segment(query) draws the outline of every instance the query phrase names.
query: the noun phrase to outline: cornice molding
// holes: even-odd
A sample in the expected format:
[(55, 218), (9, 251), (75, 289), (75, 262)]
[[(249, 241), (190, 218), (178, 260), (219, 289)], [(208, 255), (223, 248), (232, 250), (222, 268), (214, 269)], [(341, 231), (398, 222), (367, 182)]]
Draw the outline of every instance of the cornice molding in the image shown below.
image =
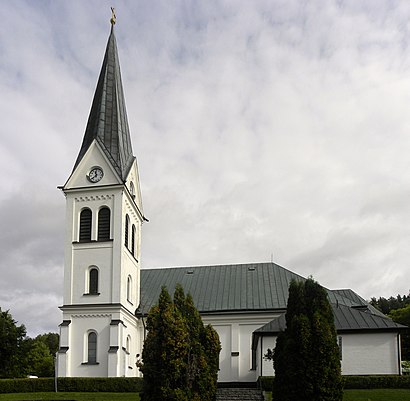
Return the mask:
[(114, 194), (109, 194), (107, 195), (94, 195), (82, 196), (76, 197), (74, 198), (76, 202), (85, 202), (96, 201), (113, 199), (114, 198)]

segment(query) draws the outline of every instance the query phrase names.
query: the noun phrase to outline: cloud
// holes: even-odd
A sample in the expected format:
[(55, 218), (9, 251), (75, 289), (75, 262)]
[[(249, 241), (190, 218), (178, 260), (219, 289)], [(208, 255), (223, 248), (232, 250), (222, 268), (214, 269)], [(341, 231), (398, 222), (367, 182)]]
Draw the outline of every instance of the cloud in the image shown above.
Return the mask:
[[(133, 147), (139, 163), (144, 209), (150, 222), (143, 226), (142, 263), (144, 267), (263, 261), (271, 259), (302, 275), (312, 275), (329, 288), (351, 287), (366, 298), (407, 293), (406, 268), (410, 235), (407, 225), (409, 217), (409, 122), (407, 108), (410, 99), (408, 6), (403, 2), (375, 1), (282, 1), (146, 2), (125, 1), (118, 3), (116, 32)], [(110, 4), (104, 10), (98, 1), (42, 2), (35, 5), (18, 0), (1, 7), (0, 47), (4, 56), (0, 61), (0, 108), (5, 116), (0, 127), (0, 167), (3, 174), (0, 195), (0, 217), (3, 221), (0, 306), (7, 309), (34, 334), (56, 328), (62, 316), (56, 307), (61, 303), (63, 265), (64, 199), (55, 186), (63, 184), (71, 172), (85, 128), (109, 30)]]

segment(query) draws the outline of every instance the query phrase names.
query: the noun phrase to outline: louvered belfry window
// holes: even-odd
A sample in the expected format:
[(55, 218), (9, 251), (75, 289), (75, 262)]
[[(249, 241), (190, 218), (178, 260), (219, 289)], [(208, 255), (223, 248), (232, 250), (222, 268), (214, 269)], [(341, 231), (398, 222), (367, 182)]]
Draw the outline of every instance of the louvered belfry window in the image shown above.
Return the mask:
[(124, 245), (125, 245), (127, 249), (129, 245), (129, 224), (130, 220), (128, 214), (126, 215), (125, 224), (125, 240)]
[(97, 335), (95, 332), (91, 332), (88, 336), (88, 363), (91, 364), (95, 364), (97, 361)]
[(92, 217), (92, 213), (90, 209), (83, 209), (81, 212), (80, 216), (80, 220), (79, 241), (82, 242), (86, 242), (91, 241), (91, 229)]
[(136, 233), (135, 225), (132, 225), (132, 230), (131, 247), (131, 252), (134, 257), (135, 255), (135, 231)]
[(89, 273), (89, 293), (92, 294), (98, 294), (98, 271), (96, 268), (92, 268)]
[(110, 239), (110, 210), (108, 207), (104, 207), (99, 211), (98, 218), (98, 241), (105, 241)]

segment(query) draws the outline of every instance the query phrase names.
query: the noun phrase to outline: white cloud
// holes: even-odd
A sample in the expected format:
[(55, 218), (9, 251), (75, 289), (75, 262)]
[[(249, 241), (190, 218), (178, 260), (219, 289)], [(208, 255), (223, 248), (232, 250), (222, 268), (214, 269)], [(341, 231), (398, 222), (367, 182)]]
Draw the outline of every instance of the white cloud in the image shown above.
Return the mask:
[[(144, 267), (177, 265), (268, 261), (272, 253), (275, 261), (300, 274), (312, 275), (329, 288), (351, 287), (366, 298), (406, 293), (409, 233), (409, 121), (407, 109), (410, 99), (409, 18), (410, 8), (406, 2), (372, 1), (296, 1), (124, 2), (118, 3), (116, 32), (134, 151), (139, 163), (145, 213), (151, 221), (143, 226), (143, 262)], [(0, 47), (4, 56), (0, 61), (0, 107), (5, 117), (0, 127), (0, 167), (3, 174), (0, 194), (2, 223), (1, 307), (8, 308), (34, 335), (60, 323), (57, 305), (61, 302), (64, 198), (56, 189), (69, 175), (81, 143), (109, 31), (110, 4), (104, 9), (98, 1), (43, 2), (38, 6), (20, 0), (1, 5)], [(37, 309), (47, 311), (48, 315), (37, 315), (26, 299)]]

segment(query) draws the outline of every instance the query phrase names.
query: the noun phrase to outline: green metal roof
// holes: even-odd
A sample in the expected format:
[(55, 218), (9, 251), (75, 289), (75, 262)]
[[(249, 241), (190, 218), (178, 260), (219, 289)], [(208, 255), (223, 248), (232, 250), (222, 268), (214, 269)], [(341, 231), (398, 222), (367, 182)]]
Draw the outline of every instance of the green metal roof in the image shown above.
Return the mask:
[[(354, 331), (379, 330), (380, 331), (394, 331), (403, 330), (408, 327), (397, 323), (385, 316), (376, 315), (343, 305), (338, 305), (332, 304), (335, 326), (338, 333)], [(270, 334), (276, 334), (285, 329), (286, 327), (285, 312), (279, 316), (255, 331), (255, 334), (267, 335)]]
[[(289, 284), (292, 279), (305, 280), (303, 277), (275, 263), (252, 263), (250, 264), (241, 264), (147, 269), (141, 269), (141, 300), (140, 311), (146, 314), (157, 301), (162, 286), (166, 286), (172, 296), (177, 283), (182, 285), (186, 293), (191, 293), (196, 306), (201, 313), (259, 311), (286, 310)], [(361, 307), (362, 303), (351, 297), (329, 290), (328, 291), (330, 302), (353, 307)]]
[(260, 311), (286, 308), (289, 284), (292, 279), (304, 280), (304, 278), (274, 263), (252, 263), (248, 264), (224, 265), (169, 268), (141, 269), (141, 309), (145, 314), (157, 302), (162, 286), (166, 286), (171, 295), (173, 294), (176, 284), (181, 283), (186, 293), (191, 293), (196, 306), (201, 313), (241, 311)]
[(349, 289), (341, 289), (339, 290), (332, 290), (333, 293), (337, 296), (341, 296), (345, 298), (346, 299), (350, 299), (355, 305), (351, 305), (352, 307), (356, 307), (360, 310), (368, 311), (369, 312), (375, 315), (378, 315), (382, 317), (386, 317), (383, 313), (376, 308), (374, 307), (356, 293), (353, 290)]
[(131, 142), (120, 70), (120, 67), (113, 25), (112, 25), (101, 70), (98, 81), (89, 117), (81, 148), (73, 169), (75, 169), (85, 154), (92, 142), (96, 140), (101, 147), (120, 177), (124, 180), (134, 159)]

